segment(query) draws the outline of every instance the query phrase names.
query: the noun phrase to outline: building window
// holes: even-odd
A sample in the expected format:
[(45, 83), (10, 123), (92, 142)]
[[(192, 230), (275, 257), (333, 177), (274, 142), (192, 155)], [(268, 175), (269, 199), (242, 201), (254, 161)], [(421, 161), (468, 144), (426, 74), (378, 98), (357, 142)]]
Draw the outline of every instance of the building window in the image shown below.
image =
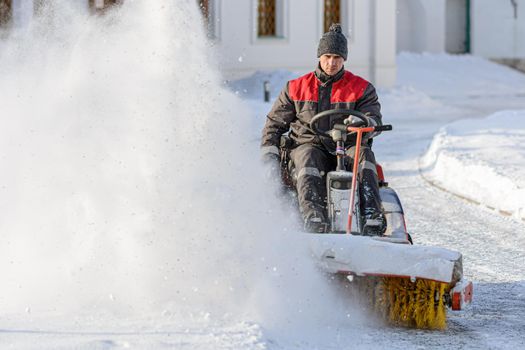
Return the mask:
[(0, 27), (2, 27), (8, 25), (11, 19), (12, 15), (12, 1), (10, 0), (0, 0)]
[(277, 18), (276, 9), (276, 0), (258, 0), (258, 37), (275, 37), (277, 34), (277, 29), (276, 16)]
[(112, 7), (113, 6), (121, 4), (124, 0), (89, 0), (89, 6), (92, 12), (97, 13), (102, 13), (106, 11)]
[(341, 23), (341, 0), (324, 0), (324, 32), (328, 32), (329, 29), (332, 23)]
[(287, 0), (252, 0), (257, 4), (254, 8), (255, 13), (253, 17), (257, 19), (256, 28), (257, 38), (282, 38), (286, 37), (285, 23), (287, 15)]

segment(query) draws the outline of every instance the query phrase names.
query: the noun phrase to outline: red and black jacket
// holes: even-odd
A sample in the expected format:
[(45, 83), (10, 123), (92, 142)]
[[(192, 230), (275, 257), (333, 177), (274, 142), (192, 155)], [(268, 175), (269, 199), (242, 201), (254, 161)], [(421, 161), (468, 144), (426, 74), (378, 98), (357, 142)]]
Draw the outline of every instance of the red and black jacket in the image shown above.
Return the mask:
[[(380, 106), (374, 86), (366, 80), (343, 69), (333, 77), (328, 76), (318, 67), (315, 72), (309, 73), (297, 79), (289, 81), (275, 102), (267, 118), (262, 137), (262, 155), (269, 153), (280, 154), (278, 149), (281, 136), (290, 130), (289, 137), (297, 144), (312, 143), (322, 145), (329, 151), (333, 152), (333, 141), (327, 138), (316, 136), (310, 128), (309, 123), (315, 114), (330, 109), (353, 109), (370, 115), (378, 125), (382, 125), (381, 120)], [(323, 125), (319, 125), (322, 130)]]

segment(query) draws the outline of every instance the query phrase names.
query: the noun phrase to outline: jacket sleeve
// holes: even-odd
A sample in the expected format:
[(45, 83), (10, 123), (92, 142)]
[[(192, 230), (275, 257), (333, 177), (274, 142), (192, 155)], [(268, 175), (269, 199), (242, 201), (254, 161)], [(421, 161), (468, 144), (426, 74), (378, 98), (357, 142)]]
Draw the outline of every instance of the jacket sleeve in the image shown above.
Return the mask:
[[(356, 110), (360, 111), (370, 117), (371, 121), (375, 126), (379, 126), (383, 124), (382, 121), (381, 108), (376, 91), (375, 87), (370, 83), (369, 83), (362, 97), (357, 101), (356, 106)], [(370, 138), (376, 136), (380, 134), (380, 132), (375, 132), (371, 135), (369, 135)]]
[(290, 99), (288, 89), (289, 83), (287, 83), (276, 100), (271, 110), (267, 116), (265, 126), (262, 133), (261, 154), (263, 156), (269, 153), (279, 155), (279, 151), (280, 139), (282, 135), (289, 131), (290, 125), (296, 118), (296, 110), (293, 101)]

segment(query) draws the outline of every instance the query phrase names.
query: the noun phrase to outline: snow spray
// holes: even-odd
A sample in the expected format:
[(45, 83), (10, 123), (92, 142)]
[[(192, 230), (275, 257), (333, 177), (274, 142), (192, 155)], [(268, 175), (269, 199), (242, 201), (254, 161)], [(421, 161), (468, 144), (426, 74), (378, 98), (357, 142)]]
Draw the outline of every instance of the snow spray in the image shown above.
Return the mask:
[(108, 312), (120, 315), (206, 313), (219, 317), (229, 314), (269, 326), (287, 323), (334, 321), (340, 305), (333, 305), (324, 278), (311, 266), (305, 239), (297, 232), (290, 208), (280, 208), (274, 196), (263, 183), (257, 143), (248, 137), (253, 117), (242, 101), (224, 88), (213, 61), (214, 54), (206, 38), (195, 2), (130, 0), (102, 16), (94, 16), (68, 1), (50, 1), (28, 28), (12, 32), (7, 40), (0, 43), (0, 169), (0, 274), (1, 278), (0, 313), (88, 312)]

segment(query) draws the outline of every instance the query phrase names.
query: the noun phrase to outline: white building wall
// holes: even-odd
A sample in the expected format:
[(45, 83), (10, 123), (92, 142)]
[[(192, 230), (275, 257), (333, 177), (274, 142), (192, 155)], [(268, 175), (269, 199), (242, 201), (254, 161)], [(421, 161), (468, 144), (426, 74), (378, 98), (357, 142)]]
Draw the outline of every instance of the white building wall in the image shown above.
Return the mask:
[[(470, 53), (476, 55), (494, 59), (525, 59), (525, 0), (498, 0), (470, 0), (470, 9), (467, 8), (467, 0), (397, 0), (397, 52), (405, 51), (418, 52), (432, 52), (436, 53), (445, 52), (457, 53), (462, 52), (466, 49), (465, 44), (470, 34)], [(470, 33), (467, 33), (467, 12), (470, 17)]]
[[(349, 39), (349, 60), (346, 67), (357, 74), (376, 83), (375, 79), (374, 60), (376, 56), (374, 50), (376, 46), (374, 40), (376, 36), (374, 34), (375, 21), (372, 15), (376, 1), (356, 0), (353, 4), (350, 16), (350, 21), (352, 24), (352, 30)], [(318, 43), (313, 47), (316, 48)]]
[[(278, 67), (284, 69), (310, 69), (315, 63), (315, 57), (309, 49), (318, 40), (319, 24), (317, 20), (317, 4), (312, 1), (306, 1), (302, 4), (296, 1), (284, 0), (284, 22), (283, 30), (284, 38), (257, 38), (257, 0), (226, 0), (219, 3), (220, 7), (219, 11), (220, 15), (217, 43), (220, 54), (220, 65), (226, 71), (235, 71), (242, 75), (258, 69), (274, 69)], [(311, 22), (307, 25), (303, 24), (302, 18), (309, 18)], [(293, 10), (289, 9), (293, 5)]]
[(525, 58), (525, 0), (516, 0), (517, 8), (516, 18), (512, 1), (471, 0), (471, 15), (472, 19), (471, 30), (471, 50), (473, 54), (489, 58)]
[(446, 0), (397, 0), (397, 38), (398, 40), (397, 51), (426, 52), (440, 53), (445, 51), (445, 42), (446, 34), (445, 30), (446, 22)]
[[(257, 38), (257, 0), (215, 0), (216, 10), (220, 17), (216, 30), (218, 34), (217, 45), (220, 56), (220, 67), (230, 79), (251, 73), (257, 70), (285, 69), (300, 72), (312, 71), (317, 63), (317, 44), (323, 32), (322, 13), (322, 0), (283, 0), (284, 12), (283, 38)], [(378, 86), (389, 86), (394, 84), (396, 74), (395, 53), (395, 6), (396, 0), (346, 0), (342, 9), (343, 21), (343, 29), (349, 40), (349, 57), (345, 66), (356, 73), (375, 82)]]
[(397, 71), (396, 60), (396, 44), (397, 46), (396, 33), (397, 20), (396, 13), (396, 0), (376, 0), (375, 29), (375, 76), (372, 80), (379, 86), (391, 86), (396, 80)]

